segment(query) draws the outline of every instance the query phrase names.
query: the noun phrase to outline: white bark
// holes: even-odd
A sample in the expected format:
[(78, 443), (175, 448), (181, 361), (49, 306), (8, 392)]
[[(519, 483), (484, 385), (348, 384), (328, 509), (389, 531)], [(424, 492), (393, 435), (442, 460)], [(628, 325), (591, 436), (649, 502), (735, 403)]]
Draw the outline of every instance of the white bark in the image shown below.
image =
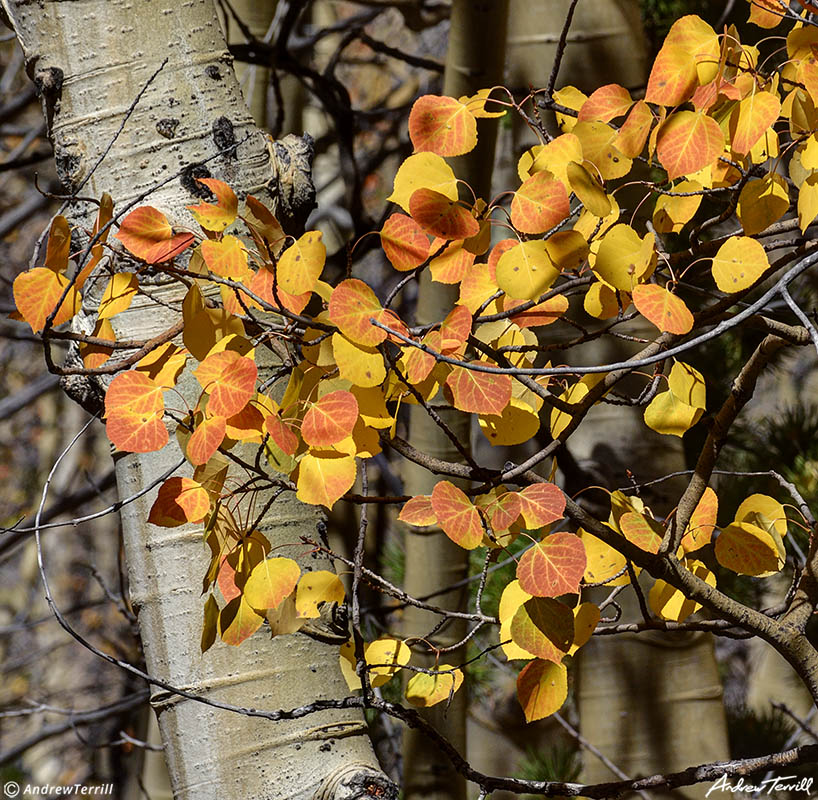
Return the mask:
[[(162, 210), (175, 223), (192, 224), (184, 205), (197, 202), (195, 176), (211, 175), (273, 204), (276, 174), (267, 140), (254, 125), (239, 91), (212, 0), (87, 0), (80, 2), (1, 0), (23, 47), (29, 72), (42, 91), (60, 175), (69, 190), (77, 188), (112, 141), (130, 105), (167, 58), (82, 194), (97, 196), (109, 191), (119, 207), (186, 167), (185, 174), (153, 192), (145, 202)], [(260, 709), (286, 709), (349, 694), (338, 667), (337, 648), (300, 634), (270, 639), (263, 629), (237, 648), (218, 643), (203, 656), (199, 647), (202, 619), (201, 583), (208, 561), (200, 526), (161, 529), (146, 523), (153, 493), (122, 509), (131, 596), (139, 616), (148, 672), (166, 682), (220, 701)], [(151, 701), (157, 711), (176, 798), (333, 800), (360, 795), (362, 779), (383, 786), (388, 798), (393, 790), (377, 767), (362, 715), (357, 710), (320, 712), (291, 722), (272, 722), (223, 711), (156, 690)], [(118, 335), (146, 339), (178, 319), (179, 284), (153, 285), (153, 300), (142, 296), (114, 322)], [(300, 534), (315, 536), (319, 513), (289, 496), (276, 502), (261, 527), (277, 555), (300, 553), (276, 547), (298, 543)], [(121, 497), (128, 497), (158, 477), (180, 457), (173, 441), (159, 453), (117, 457), (117, 476)], [(239, 148), (192, 169), (230, 144), (231, 134)], [(194, 390), (189, 370), (179, 383), (183, 394)], [(310, 568), (327, 568), (311, 559)]]

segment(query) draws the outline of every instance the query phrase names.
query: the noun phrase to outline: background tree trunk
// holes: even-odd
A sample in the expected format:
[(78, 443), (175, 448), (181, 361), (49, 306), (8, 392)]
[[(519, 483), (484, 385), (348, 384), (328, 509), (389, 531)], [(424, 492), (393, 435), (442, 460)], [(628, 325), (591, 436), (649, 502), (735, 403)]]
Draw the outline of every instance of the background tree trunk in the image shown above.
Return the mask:
[[(110, 193), (120, 207), (183, 168), (184, 174), (151, 193), (147, 200), (177, 222), (191, 224), (184, 206), (197, 201), (199, 186), (191, 178), (210, 174), (228, 182), (239, 192), (251, 192), (272, 204), (275, 169), (265, 137), (255, 128), (240, 95), (212, 0), (196, 0), (175, 4), (145, 0), (137, 8), (125, 0), (95, 0), (83, 3), (2, 1), (23, 47), (30, 74), (42, 91), (61, 179), (69, 190), (76, 189), (111, 145), (82, 194)], [(199, 650), (203, 605), (198, 591), (208, 560), (199, 527), (157, 528), (146, 523), (153, 493), (122, 509), (132, 600), (138, 612), (148, 671), (175, 686), (227, 703), (262, 709), (288, 708), (349, 693), (338, 669), (337, 649), (300, 634), (270, 640), (262, 630), (237, 649), (218, 643), (203, 656)], [(392, 791), (376, 764), (361, 713), (353, 711), (320, 712), (295, 721), (275, 722), (221, 711), (156, 690), (153, 694), (176, 798), (272, 798), (337, 800), (354, 794), (350, 779), (365, 776)], [(184, 287), (160, 282), (153, 286), (152, 299), (139, 295), (129, 310), (115, 319), (116, 334), (147, 339), (176, 321)], [(260, 527), (279, 555), (301, 552), (304, 548), (275, 549), (315, 533), (319, 515), (290, 496), (277, 501)], [(116, 456), (116, 469), (120, 495), (126, 498), (153, 482), (180, 458), (174, 440), (160, 453)], [(158, 69), (117, 139), (113, 140), (127, 110)], [(189, 398), (196, 392), (189, 365), (178, 389)], [(239, 147), (208, 162), (225, 144), (232, 134)], [(312, 569), (327, 566), (311, 559)], [(74, 211), (75, 223), (86, 217)]]

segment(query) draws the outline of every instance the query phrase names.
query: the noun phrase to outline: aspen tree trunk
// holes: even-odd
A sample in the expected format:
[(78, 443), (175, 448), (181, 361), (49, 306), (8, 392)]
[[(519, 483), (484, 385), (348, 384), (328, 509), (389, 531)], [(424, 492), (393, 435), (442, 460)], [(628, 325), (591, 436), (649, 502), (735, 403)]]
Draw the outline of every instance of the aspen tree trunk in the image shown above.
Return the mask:
[[(88, 0), (84, 2), (1, 0), (23, 48), (29, 73), (42, 92), (60, 176), (68, 191), (77, 188), (109, 145), (110, 149), (81, 194), (110, 193), (120, 207), (184, 168), (184, 173), (153, 192), (146, 201), (177, 223), (192, 224), (184, 206), (197, 201), (194, 177), (212, 175), (273, 204), (276, 170), (267, 141), (254, 125), (240, 95), (212, 0)], [(255, 709), (287, 709), (349, 694), (338, 667), (337, 648), (300, 634), (269, 639), (263, 629), (236, 649), (219, 643), (202, 656), (199, 644), (202, 621), (201, 583), (208, 561), (199, 527), (157, 528), (146, 523), (154, 492), (122, 508), (132, 602), (137, 607), (148, 672), (174, 686), (224, 702)], [(383, 787), (383, 796), (394, 797), (394, 788), (377, 768), (362, 715), (355, 711), (327, 711), (280, 723), (223, 711), (155, 689), (151, 701), (157, 712), (175, 797), (185, 800), (336, 800), (360, 796), (364, 785)], [(184, 287), (159, 281), (114, 320), (117, 335), (146, 340), (176, 322)], [(278, 555), (295, 555), (304, 548), (284, 548), (304, 534), (314, 537), (320, 514), (287, 495), (275, 503), (260, 527)], [(120, 496), (129, 497), (150, 484), (180, 459), (173, 442), (158, 453), (117, 456), (116, 467)], [(192, 359), (177, 388), (190, 399), (195, 391)], [(119, 136), (113, 141), (129, 107), (156, 72)], [(239, 147), (202, 164), (232, 142)], [(178, 395), (167, 395), (168, 407), (179, 407)], [(76, 212), (75, 222), (88, 222)]]
[[(450, 21), (449, 43), (444, 76), (443, 94), (459, 97), (502, 82), (508, 0), (454, 0)], [(469, 553), (452, 542), (437, 528), (421, 532), (411, 529), (406, 534), (406, 590), (415, 597), (423, 596), (459, 581), (468, 573)], [(466, 783), (455, 772), (440, 749), (413, 729), (407, 729), (404, 739), (404, 785), (406, 800), (464, 800)], [(477, 196), (490, 199), (497, 121), (489, 120), (487, 125), (480, 125), (477, 149), (451, 162), (457, 177), (467, 182)], [(413, 445), (422, 452), (442, 459), (458, 461), (462, 456), (422, 408), (413, 406), (410, 413), (410, 433)], [(417, 324), (442, 320), (458, 299), (458, 288), (431, 282), (428, 271), (421, 276), (417, 308)], [(464, 754), (466, 747), (467, 692), (460, 690), (447, 710), (442, 703), (428, 711), (427, 718)], [(438, 478), (408, 461), (404, 475), (405, 491), (411, 495), (430, 493)], [(438, 619), (434, 614), (411, 607), (406, 611), (405, 630), (409, 636), (424, 636), (433, 629)], [(440, 414), (458, 440), (468, 447), (470, 442), (471, 421), (469, 415), (457, 411)], [(458, 620), (446, 626), (432, 639), (436, 647), (446, 647), (461, 642), (467, 627)], [(468, 598), (468, 588), (435, 597), (434, 602), (445, 609), (464, 609)], [(465, 659), (466, 647), (441, 655), (441, 662), (459, 666)], [(431, 654), (425, 663), (435, 665)], [(472, 199), (467, 190), (462, 197)]]

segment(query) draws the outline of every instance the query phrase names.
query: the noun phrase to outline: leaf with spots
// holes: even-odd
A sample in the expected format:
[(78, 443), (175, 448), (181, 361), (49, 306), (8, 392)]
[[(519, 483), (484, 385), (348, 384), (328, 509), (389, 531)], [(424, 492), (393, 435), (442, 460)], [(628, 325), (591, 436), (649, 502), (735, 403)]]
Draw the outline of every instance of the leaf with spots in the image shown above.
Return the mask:
[(564, 184), (549, 171), (545, 170), (536, 173), (525, 180), (518, 190), (514, 193), (511, 204), (511, 224), (520, 231), (529, 234), (542, 233), (554, 227), (564, 220), (570, 213), (569, 197)]
[(445, 240), (461, 240), (476, 236), (480, 229), (478, 222), (470, 212), (459, 203), (432, 189), (422, 188), (414, 192), (410, 199), (410, 214), (424, 232)]
[(694, 321), (693, 316), (682, 299), (657, 284), (642, 284), (634, 287), (632, 294), (633, 302), (639, 312), (661, 331), (679, 335), (687, 334), (692, 330)]
[(567, 670), (564, 665), (542, 660), (534, 660), (522, 670), (517, 679), (517, 695), (527, 721), (532, 722), (550, 716), (560, 709), (567, 698)]
[(207, 407), (209, 415), (230, 417), (242, 410), (254, 394), (258, 372), (255, 362), (233, 350), (227, 350), (210, 354), (193, 373), (204, 390), (210, 394)]
[(403, 271), (408, 271), (416, 268), (428, 258), (430, 251), (430, 245), (428, 236), (413, 218), (399, 213), (393, 213), (385, 222), (380, 233), (382, 247), (389, 261), (396, 270)]
[[(455, 407), (463, 412), (500, 415), (511, 399), (512, 387), (511, 375), (487, 373), (461, 367), (454, 367), (446, 380), (446, 385), (451, 391)], [(481, 366), (495, 366), (484, 361), (471, 362)]]
[(318, 231), (308, 231), (292, 244), (281, 254), (277, 267), (277, 278), (282, 289), (288, 294), (298, 296), (313, 290), (322, 272), (326, 259), (326, 248), (322, 240), (322, 234)]
[(473, 149), (477, 142), (477, 128), (475, 118), (470, 112), (468, 106), (454, 98), (431, 95), (425, 95), (417, 99), (411, 109), (408, 126), (411, 141), (416, 153), (430, 151), (438, 155), (447, 157), (465, 154)]
[(168, 442), (168, 432), (163, 422), (164, 408), (163, 389), (142, 372), (129, 371), (117, 375), (110, 384), (105, 396), (106, 432), (108, 437), (117, 448), (126, 452), (150, 452), (161, 449)]
[(768, 256), (761, 243), (754, 239), (744, 236), (737, 236), (729, 239), (720, 247), (712, 261), (712, 274), (718, 288), (723, 292), (732, 293), (742, 291), (752, 286), (770, 267)]

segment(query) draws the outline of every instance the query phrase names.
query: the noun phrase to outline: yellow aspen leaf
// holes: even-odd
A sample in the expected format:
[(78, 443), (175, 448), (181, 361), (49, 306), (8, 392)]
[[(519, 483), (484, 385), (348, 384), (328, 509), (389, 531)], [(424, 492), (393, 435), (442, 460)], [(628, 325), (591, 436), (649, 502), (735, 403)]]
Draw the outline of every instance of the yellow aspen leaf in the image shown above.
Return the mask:
[(399, 521), (415, 526), (429, 526), (437, 523), (437, 517), (431, 503), (431, 495), (420, 495), (411, 498), (405, 503), (398, 517)]
[(299, 463), (297, 486), (297, 498), (305, 503), (324, 506), (331, 510), (337, 500), (352, 488), (356, 477), (356, 465), (355, 458), (346, 454), (340, 454), (330, 451), (308, 452)]
[(753, 494), (742, 502), (736, 512), (735, 519), (739, 522), (748, 522), (756, 525), (768, 531), (771, 535), (781, 537), (785, 536), (787, 532), (787, 518), (783, 505), (773, 498), (762, 494)]
[[(433, 281), (448, 284), (456, 284), (462, 281), (472, 268), (476, 255), (465, 248), (465, 241), (450, 241), (441, 254), (430, 261), (429, 268)], [(429, 249), (433, 252), (437, 252), (446, 240), (435, 239)]]
[[(591, 388), (605, 377), (601, 374), (589, 374), (570, 386), (559, 398), (570, 405), (578, 404), (587, 395)], [(550, 424), (552, 437), (556, 439), (564, 432), (573, 419), (571, 413), (555, 408), (551, 412)]]
[(161, 449), (168, 442), (168, 433), (163, 422), (164, 404), (162, 388), (145, 374), (131, 370), (121, 373), (114, 378), (108, 388), (105, 398), (106, 432), (111, 442), (120, 450), (128, 452), (150, 452)]
[(608, 84), (595, 90), (583, 104), (579, 111), (577, 118), (579, 122), (586, 121), (595, 121), (608, 122), (627, 113), (632, 105), (633, 101), (627, 89), (617, 84)]
[(175, 386), (179, 376), (186, 363), (188, 354), (185, 349), (176, 345), (171, 342), (167, 342), (148, 353), (135, 365), (134, 369), (147, 375), (159, 386), (165, 389)]
[(559, 271), (554, 266), (549, 255), (546, 242), (539, 240), (531, 240), (516, 244), (501, 255), (497, 264), (497, 282), (500, 288), (514, 299), (534, 299), (538, 297), (550, 287), (559, 275)]
[(644, 419), (647, 426), (660, 434), (673, 435), (681, 438), (703, 416), (703, 409), (689, 405), (677, 397), (670, 390), (657, 394), (645, 409)]
[(722, 292), (731, 293), (742, 291), (751, 287), (770, 267), (767, 255), (761, 243), (747, 236), (737, 236), (729, 239), (719, 248), (712, 262), (712, 275), (717, 286)]
[(533, 597), (520, 606), (511, 621), (510, 631), (513, 642), (525, 651), (539, 658), (560, 664), (570, 647), (574, 634), (574, 617), (570, 608), (556, 599), (549, 597)]
[(499, 642), (504, 643), (500, 646), (508, 660), (522, 659), (529, 660), (536, 656), (522, 648), (512, 640), (511, 631), (512, 620), (520, 607), (533, 597), (520, 587), (519, 581), (515, 579), (505, 587), (500, 598), (498, 615), (500, 620)]
[(432, 189), (422, 188), (415, 191), (410, 198), (410, 215), (426, 233), (444, 240), (460, 240), (475, 236), (480, 230), (478, 222), (466, 208), (457, 202), (451, 200), (445, 195)]
[[(563, 316), (567, 311), (569, 306), (568, 299), (562, 295), (556, 295), (547, 300), (510, 317), (509, 320), (522, 329), (547, 326), (551, 324)], [(510, 299), (506, 296), (503, 306), (503, 310), (511, 310), (526, 301)]]
[(655, 263), (655, 238), (653, 233), (648, 233), (641, 239), (634, 229), (627, 224), (621, 223), (610, 228), (601, 241), (595, 260), (592, 265), (594, 271), (608, 284), (618, 290), (631, 292), (636, 284), (648, 277)]
[(340, 390), (323, 395), (316, 403), (311, 405), (304, 416), (301, 428), (301, 436), (310, 447), (329, 447), (349, 436), (358, 417), (358, 407), (357, 400), (351, 392)]
[(417, 707), (429, 707), (448, 700), (459, 689), (463, 682), (463, 675), (462, 671), (447, 664), (439, 664), (436, 668), (436, 674), (416, 673), (408, 682), (406, 688), (406, 698), (410, 705)]
[(275, 609), (295, 588), (301, 574), (301, 569), (295, 561), (289, 558), (279, 557), (264, 558), (252, 568), (243, 589), (243, 595), (248, 604), (257, 611), (265, 611), (269, 609)]
[(683, 47), (670, 43), (662, 46), (654, 61), (649, 78), (645, 98), (646, 102), (667, 106), (677, 106), (689, 99), (699, 83), (695, 55)]
[(338, 367), (341, 377), (350, 381), (355, 385), (363, 387), (372, 387), (381, 385), (386, 377), (386, 373), (383, 356), (377, 348), (358, 345), (350, 341), (340, 333), (334, 333), (331, 340), (334, 360)]
[[(470, 413), (500, 415), (511, 400), (512, 380), (510, 375), (487, 373), (461, 367), (454, 367), (446, 379), (446, 385), (451, 391), (453, 398), (453, 404), (457, 409)], [(493, 365), (485, 361), (475, 361), (474, 364), (488, 367)]]
[(619, 526), (622, 533), (628, 541), (645, 551), (653, 554), (657, 553), (661, 544), (663, 531), (660, 524), (643, 514), (635, 512), (626, 512), (619, 518)]
[(699, 194), (684, 196), (660, 195), (653, 212), (653, 223), (657, 233), (680, 233), (685, 225), (693, 218), (698, 210), (702, 200), (702, 185), (693, 181), (685, 180), (675, 185), (672, 190), (675, 193), (684, 193), (699, 192)]
[[(526, 526), (530, 530), (539, 528), (557, 521), (563, 517), (566, 503), (565, 496), (561, 489), (552, 483), (546, 482), (531, 484), (518, 493), (521, 504), (521, 513)], [(555, 547), (559, 543), (563, 548), (560, 552), (561, 558), (566, 556), (567, 552), (566, 548), (575, 548), (575, 554), (579, 552), (575, 539), (553, 539), (549, 537), (549, 547)]]
[(226, 431), (226, 419), (222, 416), (213, 416), (201, 420), (187, 442), (186, 455), (191, 464), (198, 466), (205, 464), (213, 457), (223, 441)]
[(707, 487), (704, 492), (690, 519), (681, 542), (682, 547), (686, 553), (693, 552), (710, 543), (717, 522), (718, 504), (718, 498), (711, 487)]
[(645, 146), (654, 118), (650, 108), (644, 100), (639, 100), (634, 105), (616, 135), (613, 141), (614, 146), (625, 156), (632, 159), (641, 154)]
[(200, 226), (206, 230), (216, 232), (222, 232), (236, 220), (238, 208), (238, 200), (234, 191), (225, 183), (216, 179), (208, 178), (197, 178), (198, 182), (206, 186), (216, 198), (217, 202), (213, 204), (204, 202), (198, 205), (187, 207)]
[[(580, 538), (572, 533), (554, 533), (545, 537), (542, 541), (525, 551), (517, 564), (516, 575), (522, 589), (536, 597), (557, 597), (561, 595), (577, 593), (587, 564), (584, 547)], [(525, 517), (526, 509), (524, 504), (522, 513)]]
[(661, 331), (679, 335), (689, 333), (692, 329), (694, 320), (692, 315), (683, 300), (663, 287), (656, 284), (641, 284), (634, 287), (632, 294), (634, 304), (640, 313)]
[(345, 595), (345, 589), (339, 577), (333, 572), (326, 570), (317, 570), (309, 572), (304, 572), (297, 584), (295, 602), (297, 612), (300, 617), (311, 618), (320, 618), (319, 606), (325, 603), (343, 603)]
[(704, 85), (715, 79), (718, 73), (721, 51), (721, 47), (718, 36), (712, 27), (698, 16), (690, 14), (682, 17), (672, 25), (663, 44), (663, 48), (669, 45), (677, 47), (693, 56), (696, 67), (698, 83)]
[[(568, 109), (578, 112), (588, 98), (585, 94), (575, 87), (569, 85), (558, 90), (553, 93), (554, 100), (560, 105)], [(565, 114), (558, 111), (555, 114), (558, 126), (565, 133), (570, 133), (578, 122), (576, 116)]]
[(588, 642), (593, 634), (600, 619), (601, 615), (599, 607), (590, 602), (584, 602), (573, 609), (574, 619), (574, 638), (568, 653), (569, 656), (574, 655), (582, 646)]
[(209, 393), (208, 414), (229, 417), (241, 411), (255, 393), (255, 384), (258, 372), (255, 362), (233, 350), (210, 353), (194, 372), (194, 374), (205, 392)]
[(13, 294), (16, 307), (22, 317), (31, 327), (34, 334), (42, 330), (49, 316), (53, 312), (64, 292), (68, 289), (67, 293), (52, 321), (52, 326), (56, 327), (69, 320), (80, 310), (81, 298), (75, 286), (69, 286), (69, 281), (65, 276), (45, 267), (36, 267), (18, 274), (13, 283)]
[[(785, 100), (783, 104), (787, 105), (787, 99), (790, 99), (789, 116), (789, 128), (791, 136), (795, 138), (811, 134), (815, 131), (818, 120), (818, 112), (812, 97), (802, 90), (795, 88)], [(782, 108), (782, 116), (784, 113), (784, 108)]]
[[(608, 319), (618, 316), (620, 305), (617, 299), (616, 290), (603, 281), (597, 281), (589, 287), (583, 298), (583, 305), (586, 313), (598, 319)], [(626, 306), (629, 301), (625, 301), (622, 306)]]
[(429, 240), (427, 235), (411, 217), (398, 213), (394, 213), (385, 221), (380, 233), (382, 247), (389, 261), (396, 270), (403, 271), (408, 271), (416, 268), (426, 260), (430, 252)]
[(566, 168), (566, 173), (571, 189), (586, 209), (593, 215), (601, 218), (607, 216), (611, 211), (611, 203), (608, 196), (600, 185), (582, 165), (576, 162), (570, 162)]
[(775, 0), (747, 0), (751, 7), (750, 9), (749, 22), (763, 28), (768, 29), (776, 27), (786, 16), (782, 10), (782, 6)]
[(632, 163), (631, 159), (625, 156), (615, 145), (616, 131), (606, 123), (598, 122), (578, 122), (572, 130), (573, 134), (579, 138), (582, 145), (583, 155), (583, 161), (593, 165), (592, 171), (596, 170), (603, 180), (612, 180), (623, 177), (630, 172)]
[(556, 226), (568, 216), (570, 209), (568, 194), (564, 185), (549, 170), (542, 170), (526, 179), (513, 196), (511, 206), (511, 222), (520, 232), (532, 234), (542, 233)]
[(574, 270), (579, 268), (589, 256), (589, 246), (585, 238), (575, 230), (568, 230), (555, 232), (545, 240), (546, 250), (554, 266), (561, 270)]
[(560, 709), (567, 698), (567, 669), (564, 665), (542, 660), (534, 660), (522, 670), (517, 679), (517, 695), (527, 721), (531, 722), (548, 717)]
[(322, 235), (320, 231), (308, 231), (282, 253), (278, 263), (277, 272), (278, 279), (283, 290), (291, 295), (298, 295), (312, 291), (323, 269), (326, 257), (326, 248), (322, 241)]
[(741, 191), (738, 202), (737, 215), (747, 236), (751, 236), (765, 230), (784, 215), (789, 208), (790, 203), (788, 190), (785, 179), (779, 175), (772, 173), (761, 179), (748, 181)]
[(742, 99), (731, 115), (729, 128), (730, 134), (730, 145), (734, 152), (741, 155), (746, 155), (767, 130), (778, 120), (781, 108), (781, 103), (775, 95), (767, 91), (759, 90), (754, 86), (749, 95)]
[(500, 415), (481, 414), (478, 418), (480, 429), (492, 446), (522, 444), (533, 439), (540, 427), (539, 415), (526, 403), (512, 397)]
[(193, 479), (203, 487), (211, 499), (215, 501), (220, 497), (227, 475), (229, 464), (228, 459), (218, 452), (211, 460), (195, 469)]
[(236, 646), (242, 643), (260, 628), (264, 621), (264, 616), (251, 607), (244, 595), (240, 595), (230, 600), (219, 614), (219, 634), (223, 642), (229, 645)]
[[(676, 622), (682, 622), (703, 606), (688, 598), (679, 590), (660, 579), (655, 582), (648, 595), (648, 606), (660, 618)], [(695, 560), (685, 560), (684, 565), (689, 572), (712, 587), (716, 587), (716, 577), (702, 562)]]
[(799, 190), (797, 207), (799, 224), (802, 233), (806, 231), (807, 227), (813, 222), (818, 214), (818, 172), (807, 176), (801, 184)]
[(295, 605), (295, 600), (293, 594), (290, 594), (274, 609), (267, 610), (264, 615), (268, 623), (271, 637), (287, 634), (294, 633), (301, 629), (306, 624), (306, 619), (298, 616)]
[(481, 544), (484, 531), (478, 510), (464, 492), (449, 481), (441, 481), (436, 484), (431, 495), (431, 504), (439, 526), (450, 539), (460, 546), (467, 550), (473, 550)]
[(701, 112), (680, 111), (671, 115), (661, 127), (657, 135), (656, 150), (660, 162), (667, 172), (670, 180), (694, 173), (711, 164), (722, 154), (724, 147), (724, 135), (717, 121)]
[(411, 108), (408, 125), (410, 138), (416, 153), (429, 151), (441, 156), (458, 156), (469, 152), (477, 145), (477, 130), (476, 121), (468, 106), (454, 98), (431, 95), (425, 95), (417, 99)]
[(158, 263), (170, 260), (193, 244), (195, 238), (189, 233), (174, 234), (172, 227), (165, 216), (155, 208), (144, 206), (136, 209), (127, 215), (122, 222), (116, 236), (130, 253), (150, 264)]
[(364, 658), (367, 663), (370, 677), (370, 683), (373, 688), (377, 688), (387, 683), (402, 667), (407, 665), (411, 658), (411, 650), (405, 642), (386, 637), (384, 637), (367, 644), (364, 651)]
[(466, 308), (473, 315), (485, 302), (490, 297), (497, 292), (499, 288), (496, 281), (496, 277), (492, 272), (488, 264), (475, 264), (466, 274), (460, 283), (460, 292), (458, 300), (458, 304)]
[(675, 361), (668, 377), (669, 390), (679, 399), (691, 406), (702, 409), (706, 408), (706, 383), (701, 373), (693, 367), (680, 361)]
[(585, 548), (587, 564), (582, 578), (587, 583), (603, 584), (612, 587), (629, 584), (630, 580), (626, 567), (626, 561), (625, 556), (603, 541), (592, 535), (583, 529), (579, 529), (579, 535)]
[[(79, 349), (85, 368), (92, 369), (101, 366), (108, 360), (113, 351), (113, 348), (87, 343), (79, 343)], [(92, 333), (95, 338), (108, 340), (113, 343), (117, 340), (112, 326), (108, 319), (98, 320)]]
[(148, 523), (164, 527), (174, 527), (189, 523), (201, 522), (210, 511), (210, 498), (207, 492), (197, 481), (183, 477), (171, 477), (161, 485), (156, 499), (152, 505), (149, 514)]
[(355, 647), (353, 642), (350, 640), (340, 646), (339, 661), (340, 669), (350, 691), (354, 691), (362, 689), (361, 681), (356, 672), (356, 666)]
[(231, 334), (244, 335), (245, 331), (241, 320), (221, 309), (213, 309), (205, 306), (198, 286), (194, 283), (189, 290), (183, 302), (183, 318), (184, 322), (183, 343), (193, 357), (202, 362), (217, 342)]
[(489, 101), (492, 88), (478, 90), (477, 93), (471, 96), (463, 96), (459, 98), (459, 102), (467, 106), (468, 110), (476, 119), (489, 118), (497, 118), (505, 116), (507, 112), (503, 110), (493, 112), (486, 110), (487, 101)]
[(613, 195), (609, 195), (609, 199), (611, 204), (611, 213), (603, 218), (596, 217), (586, 209), (582, 211), (577, 221), (573, 227), (574, 232), (578, 233), (588, 242), (595, 240), (602, 236), (614, 225), (618, 222), (620, 214), (620, 208)]
[(265, 433), (265, 422), (262, 413), (252, 404), (248, 404), (237, 413), (226, 419), (225, 424), (225, 434), (228, 438), (236, 441), (253, 442), (260, 443)]
[(414, 192), (421, 188), (431, 189), (444, 195), (450, 200), (454, 201), (458, 199), (458, 191), (457, 180), (451, 167), (439, 156), (433, 153), (425, 152), (410, 156), (402, 163), (397, 172), (394, 181), (392, 194), (386, 199), (397, 204), (406, 212), (410, 213), (410, 199)]
[(553, 174), (567, 187), (568, 183), (566, 171), (567, 165), (572, 162), (581, 162), (583, 157), (582, 145), (579, 139), (572, 134), (566, 133), (543, 145), (537, 145), (524, 153), (518, 161), (517, 170), (521, 183), (537, 173), (547, 169)]
[(98, 314), (98, 319), (105, 319), (110, 318), (125, 310), (130, 306), (138, 288), (138, 282), (136, 274), (125, 272), (113, 275), (106, 285), (99, 305)]
[(224, 278), (242, 282), (252, 280), (253, 274), (248, 265), (248, 259), (246, 250), (242, 242), (236, 237), (229, 235), (224, 235), (221, 240), (205, 240), (200, 244), (201, 255), (208, 269), (213, 273)]
[(352, 385), (350, 390), (358, 401), (360, 419), (368, 426), (377, 429), (385, 429), (391, 427), (393, 421), (393, 417), (386, 407), (384, 394), (385, 388), (381, 387), (374, 388), (360, 387)]
[(715, 541), (715, 556), (720, 565), (736, 573), (758, 577), (766, 577), (780, 571), (784, 564), (785, 559), (774, 538), (769, 532), (758, 526), (747, 522), (733, 522), (722, 530)]

